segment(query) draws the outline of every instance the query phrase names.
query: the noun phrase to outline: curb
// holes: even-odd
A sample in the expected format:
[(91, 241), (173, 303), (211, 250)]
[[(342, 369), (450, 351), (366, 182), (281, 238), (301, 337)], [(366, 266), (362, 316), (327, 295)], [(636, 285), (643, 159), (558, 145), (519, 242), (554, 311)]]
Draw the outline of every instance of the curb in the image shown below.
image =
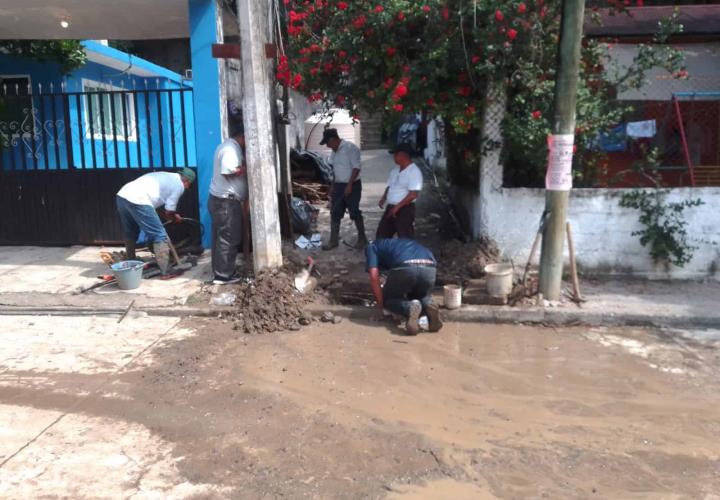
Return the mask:
[[(499, 324), (510, 323), (532, 324), (546, 326), (633, 326), (654, 327), (693, 328), (720, 328), (720, 316), (665, 316), (631, 313), (616, 314), (612, 313), (605, 314), (579, 310), (566, 310), (534, 308), (530, 309), (511, 308), (506, 306), (471, 306), (467, 305), (455, 310), (442, 310), (443, 319), (447, 321)], [(124, 314), (127, 308), (50, 306), (42, 307), (14, 306), (0, 306), (0, 315), (29, 315), (80, 316), (119, 315)], [(178, 317), (214, 317), (220, 314), (234, 311), (233, 307), (189, 307), (185, 306), (144, 308), (139, 306), (132, 309), (153, 316)], [(308, 312), (318, 316), (327, 311), (350, 318), (367, 319), (375, 313), (373, 308), (355, 306), (311, 304), (307, 308)]]

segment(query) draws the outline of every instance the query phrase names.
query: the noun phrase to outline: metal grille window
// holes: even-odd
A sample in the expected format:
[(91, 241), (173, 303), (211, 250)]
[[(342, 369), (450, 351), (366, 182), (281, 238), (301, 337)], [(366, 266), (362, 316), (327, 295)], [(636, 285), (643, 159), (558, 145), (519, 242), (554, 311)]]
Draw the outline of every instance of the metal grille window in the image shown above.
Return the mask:
[[(28, 76), (10, 76), (0, 75), (0, 102), (2, 105), (0, 111), (0, 117), (3, 121), (22, 123), (28, 114), (28, 110), (32, 108), (32, 100), (29, 94), (30, 80)], [(2, 99), (1, 96), (15, 96), (10, 99)]]
[[(118, 140), (136, 141), (135, 130), (134, 95), (124, 89), (85, 81), (83, 86), (85, 95), (84, 109), (85, 117), (85, 130), (87, 138), (102, 139), (111, 139), (116, 136)], [(128, 135), (126, 138), (123, 117), (123, 112), (127, 118), (128, 128)]]

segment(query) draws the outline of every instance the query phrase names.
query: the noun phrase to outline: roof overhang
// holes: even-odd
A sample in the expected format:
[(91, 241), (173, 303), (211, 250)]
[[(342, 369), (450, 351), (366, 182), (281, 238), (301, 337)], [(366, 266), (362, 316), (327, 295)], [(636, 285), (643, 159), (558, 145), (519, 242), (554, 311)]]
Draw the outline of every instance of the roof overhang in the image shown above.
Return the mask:
[[(0, 39), (102, 39), (127, 40), (182, 38), (189, 38), (188, 0), (1, 0), (0, 5)], [(62, 27), (61, 22), (67, 22), (67, 28)]]

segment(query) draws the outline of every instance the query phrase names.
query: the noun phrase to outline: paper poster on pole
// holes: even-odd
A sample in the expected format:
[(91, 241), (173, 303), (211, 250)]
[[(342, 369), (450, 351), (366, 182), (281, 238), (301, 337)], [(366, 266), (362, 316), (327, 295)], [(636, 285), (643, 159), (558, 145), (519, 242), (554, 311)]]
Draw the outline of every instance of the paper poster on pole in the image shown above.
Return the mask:
[(572, 187), (572, 166), (574, 139), (574, 134), (566, 134), (562, 135), (552, 135), (548, 136), (548, 162), (546, 176), (546, 189), (553, 191), (569, 191)]

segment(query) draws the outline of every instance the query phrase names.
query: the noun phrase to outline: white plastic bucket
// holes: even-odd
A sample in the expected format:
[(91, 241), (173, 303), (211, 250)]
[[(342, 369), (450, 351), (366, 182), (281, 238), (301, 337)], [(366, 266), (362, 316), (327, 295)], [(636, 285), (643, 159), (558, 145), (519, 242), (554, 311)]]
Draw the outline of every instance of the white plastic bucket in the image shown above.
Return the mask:
[(445, 285), (443, 289), (444, 297), (444, 302), (445, 308), (450, 309), (456, 309), (461, 306), (461, 302), (462, 288), (457, 285)]
[(508, 263), (501, 263), (499, 264), (490, 264), (484, 267), (486, 275), (486, 283), (488, 294), (492, 297), (501, 298), (505, 297), (511, 293), (513, 284), (513, 266)]
[(145, 262), (132, 260), (130, 261), (123, 261), (113, 264), (111, 268), (117, 280), (118, 285), (120, 289), (127, 290), (135, 289), (139, 287), (141, 283), (143, 269)]

